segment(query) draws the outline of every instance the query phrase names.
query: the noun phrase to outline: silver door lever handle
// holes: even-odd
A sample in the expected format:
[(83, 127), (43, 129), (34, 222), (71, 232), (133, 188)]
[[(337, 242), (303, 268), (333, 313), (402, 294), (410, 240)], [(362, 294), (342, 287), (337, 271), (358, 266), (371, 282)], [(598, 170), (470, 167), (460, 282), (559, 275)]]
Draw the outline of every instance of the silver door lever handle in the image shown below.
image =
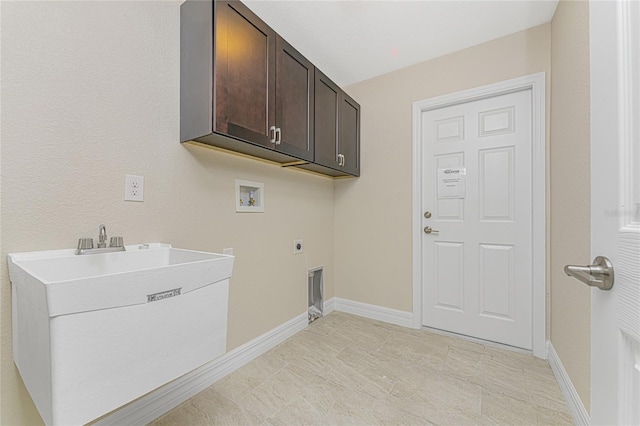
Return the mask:
[(581, 281), (590, 286), (596, 287), (602, 290), (609, 290), (612, 288), (614, 281), (614, 271), (613, 266), (609, 259), (603, 256), (597, 256), (594, 260), (592, 265), (585, 266), (571, 265), (566, 265), (564, 268), (564, 272), (569, 276), (571, 276)]

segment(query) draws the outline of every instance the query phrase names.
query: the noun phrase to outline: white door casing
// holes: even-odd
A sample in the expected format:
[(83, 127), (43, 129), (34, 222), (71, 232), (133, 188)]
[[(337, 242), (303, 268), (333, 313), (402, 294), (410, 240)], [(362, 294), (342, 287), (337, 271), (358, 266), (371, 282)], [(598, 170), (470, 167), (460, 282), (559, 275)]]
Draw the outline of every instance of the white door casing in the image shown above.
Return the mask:
[(610, 291), (592, 289), (591, 302), (591, 424), (640, 424), (640, 27), (640, 4), (636, 1), (592, 2), (590, 6), (591, 147), (591, 256), (607, 256), (613, 264), (615, 276), (613, 287)]
[[(423, 325), (530, 350), (531, 344), (531, 89), (422, 112), (423, 150), (423, 211), (430, 211), (433, 215), (422, 222), (439, 231), (423, 235)], [(459, 194), (460, 198), (443, 198), (440, 179), (453, 185), (451, 176), (463, 171), (466, 179), (464, 194)]]
[[(413, 226), (414, 328), (423, 324), (434, 325), (427, 316), (426, 305), (433, 302), (433, 294), (427, 294), (422, 287), (424, 280), (431, 280), (438, 272), (422, 263), (424, 258), (429, 263), (439, 253), (441, 258), (449, 257), (454, 262), (464, 254), (467, 279), (485, 281), (500, 278), (504, 287), (510, 272), (513, 284), (517, 274), (527, 274), (529, 279), (529, 308), (511, 314), (529, 317), (528, 332), (518, 341), (506, 340), (508, 344), (532, 349), (535, 356), (546, 358), (545, 314), (546, 310), (545, 249), (545, 141), (544, 108), (545, 79), (544, 72), (504, 82), (413, 103)], [(437, 192), (434, 185), (435, 173), (434, 166), (423, 165), (423, 158), (434, 155), (440, 155), (440, 166), (452, 166), (464, 156), (469, 173), (467, 200), (446, 200), (455, 216), (455, 209), (464, 203), (479, 206), (466, 225), (460, 218), (440, 218), (435, 205), (430, 209), (428, 204), (436, 202)], [(501, 122), (521, 113), (502, 103), (509, 97), (518, 98), (531, 121), (521, 122), (529, 129), (524, 137), (531, 145), (523, 150), (530, 153), (525, 160), (515, 148), (504, 146), (505, 129), (491, 133), (492, 121), (499, 127)], [(484, 328), (496, 329), (496, 333), (479, 337), (494, 341), (510, 333), (494, 324), (512, 322), (501, 308), (510, 305), (499, 288), (494, 287), (492, 297), (484, 298), (486, 312), (480, 318), (485, 321)], [(449, 136), (457, 155), (442, 156), (443, 151), (432, 152), (423, 145), (423, 134), (436, 131), (425, 127), (429, 121), (442, 125), (441, 138)], [(464, 114), (454, 110), (472, 102), (480, 108), (466, 118), (465, 132), (476, 142), (480, 141), (482, 146), (473, 153), (462, 150), (462, 143), (455, 147), (456, 126), (464, 121)], [(522, 250), (529, 253), (521, 259), (514, 255), (514, 243), (503, 240), (503, 236), (518, 233), (513, 226), (513, 216), (524, 217), (525, 226), (520, 233), (528, 234), (529, 246)], [(439, 310), (449, 316), (460, 311), (451, 300), (458, 296), (455, 290), (443, 288), (443, 298), (450, 300)], [(500, 193), (512, 195), (494, 203), (478, 204), (478, 198), (488, 194), (495, 185), (502, 185), (503, 191), (494, 191), (494, 196)], [(482, 269), (477, 262), (484, 259), (486, 264), (511, 264), (511, 271), (497, 274), (489, 268)], [(527, 186), (525, 192), (516, 194), (515, 181), (508, 179), (509, 174), (518, 171), (525, 172), (520, 184)], [(425, 235), (422, 229), (427, 225), (441, 232), (436, 235)], [(493, 180), (489, 186), (479, 184), (476, 178), (478, 172), (489, 181)], [(474, 242), (464, 248), (460, 245), (465, 235), (472, 237)], [(441, 275), (450, 280), (457, 278), (454, 270)], [(425, 210), (431, 211), (435, 220), (426, 219), (422, 216)], [(478, 122), (488, 122), (484, 133), (478, 129)], [(494, 148), (486, 143), (492, 138), (496, 139)], [(483, 220), (476, 220), (477, 213), (483, 216)], [(450, 330), (465, 334), (475, 334), (458, 330)], [(468, 297), (477, 299), (472, 290)], [(528, 198), (528, 202), (521, 203), (523, 197)], [(495, 243), (489, 242), (493, 233)], [(471, 213), (468, 206), (465, 214)]]

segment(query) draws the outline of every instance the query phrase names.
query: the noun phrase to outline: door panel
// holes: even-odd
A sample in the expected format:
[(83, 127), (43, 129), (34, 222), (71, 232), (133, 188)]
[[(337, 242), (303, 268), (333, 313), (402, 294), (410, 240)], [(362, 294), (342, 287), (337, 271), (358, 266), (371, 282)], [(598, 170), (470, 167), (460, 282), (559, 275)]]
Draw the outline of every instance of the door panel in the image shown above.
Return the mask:
[(276, 102), (276, 127), (281, 129), (280, 133), (281, 141), (276, 149), (309, 161), (313, 161), (314, 149), (313, 116), (314, 110), (314, 66), (282, 38), (277, 36)]
[(513, 321), (514, 303), (514, 295), (515, 267), (514, 263), (515, 255), (515, 248), (511, 245), (485, 244), (480, 244), (479, 263), (479, 314), (485, 316), (503, 320), (508, 320)]
[(464, 140), (464, 116), (458, 116), (434, 122), (435, 132), (435, 142), (450, 142)]
[(337, 169), (339, 168), (337, 159), (338, 151), (338, 120), (340, 89), (320, 71), (315, 69), (315, 163), (325, 166)]
[(215, 131), (227, 134), (268, 147), (272, 147), (269, 135), (269, 127), (275, 120), (275, 109), (273, 92), (275, 87), (275, 32), (270, 28), (241, 3), (232, 1), (219, 1), (215, 3), (216, 59), (216, 81), (215, 85), (216, 95), (216, 116)]
[[(424, 226), (430, 226), (439, 232), (423, 235), (423, 270), (435, 273), (424, 273), (423, 292), (423, 325), (528, 349), (532, 349), (532, 232), (531, 172), (532, 158), (531, 89), (423, 112), (422, 120), (423, 168), (423, 211), (433, 211), (433, 217), (424, 219)], [(438, 169), (463, 167), (466, 171), (466, 188), (460, 198), (440, 198), (438, 194)]]
[(504, 108), (490, 111), (483, 111), (479, 113), (479, 136), (482, 137), (494, 136), (500, 134), (513, 133), (515, 128), (514, 117), (515, 108), (513, 107)]
[(515, 218), (515, 174), (514, 155), (515, 147), (512, 146), (508, 147), (479, 151), (479, 174), (478, 178), (479, 194), (479, 221), (486, 221), (507, 220), (512, 222)]
[(341, 95), (341, 102), (339, 127), (340, 131), (339, 136), (339, 153), (343, 155), (343, 164), (341, 169), (348, 173), (356, 176), (360, 175), (359, 153), (360, 135), (360, 107), (356, 102), (343, 92)]
[(462, 311), (464, 308), (464, 244), (459, 242), (436, 242), (435, 247), (434, 260), (435, 282), (437, 283), (435, 300), (438, 307)]

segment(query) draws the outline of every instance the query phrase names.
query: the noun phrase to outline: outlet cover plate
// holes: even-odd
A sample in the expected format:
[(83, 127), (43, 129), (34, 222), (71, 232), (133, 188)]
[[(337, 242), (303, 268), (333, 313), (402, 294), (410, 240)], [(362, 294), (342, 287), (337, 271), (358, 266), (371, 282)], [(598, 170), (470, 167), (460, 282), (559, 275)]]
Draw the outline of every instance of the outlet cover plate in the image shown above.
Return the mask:
[(298, 239), (293, 241), (293, 254), (298, 254), (303, 253), (304, 248), (303, 239)]
[(124, 201), (129, 201), (144, 202), (144, 176), (129, 175), (125, 175)]

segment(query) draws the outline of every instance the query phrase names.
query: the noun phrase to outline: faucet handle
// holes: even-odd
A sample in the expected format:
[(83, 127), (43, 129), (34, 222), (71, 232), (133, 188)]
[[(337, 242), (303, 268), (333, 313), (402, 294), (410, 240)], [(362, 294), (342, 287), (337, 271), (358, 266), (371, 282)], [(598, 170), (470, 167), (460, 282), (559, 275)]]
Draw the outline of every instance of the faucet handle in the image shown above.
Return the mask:
[(78, 241), (78, 246), (76, 252), (77, 253), (81, 253), (83, 250), (92, 249), (94, 248), (93, 239), (94, 238), (80, 238)]
[(111, 237), (109, 247), (124, 247), (123, 237), (119, 236), (115, 236), (117, 237)]
[(80, 238), (78, 241), (78, 248), (87, 249), (91, 249), (94, 247), (93, 238)]

